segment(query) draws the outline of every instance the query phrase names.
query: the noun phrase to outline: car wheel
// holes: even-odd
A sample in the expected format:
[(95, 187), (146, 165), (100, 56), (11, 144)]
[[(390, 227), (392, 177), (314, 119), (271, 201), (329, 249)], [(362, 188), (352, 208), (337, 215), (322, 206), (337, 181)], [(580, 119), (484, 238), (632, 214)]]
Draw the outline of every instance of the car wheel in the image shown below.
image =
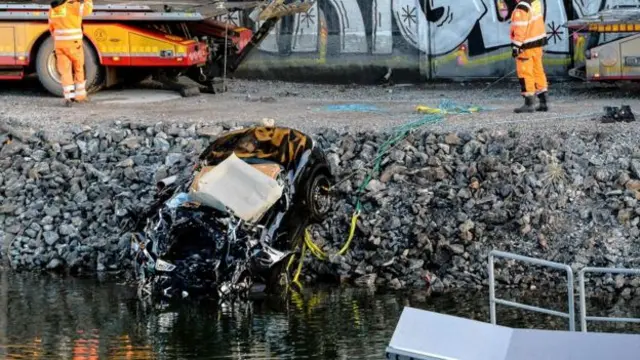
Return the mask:
[(328, 214), (331, 208), (331, 201), (329, 188), (331, 186), (329, 178), (325, 174), (321, 173), (314, 176), (310, 184), (307, 189), (306, 202), (311, 220), (314, 222), (322, 222)]

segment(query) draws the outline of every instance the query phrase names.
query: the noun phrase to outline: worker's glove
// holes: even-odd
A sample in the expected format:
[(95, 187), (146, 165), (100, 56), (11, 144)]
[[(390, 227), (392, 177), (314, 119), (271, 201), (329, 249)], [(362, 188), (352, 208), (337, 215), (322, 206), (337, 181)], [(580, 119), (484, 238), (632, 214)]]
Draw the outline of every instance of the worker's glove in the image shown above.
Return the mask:
[(519, 47), (516, 46), (512, 46), (512, 57), (514, 58), (518, 56), (522, 51)]

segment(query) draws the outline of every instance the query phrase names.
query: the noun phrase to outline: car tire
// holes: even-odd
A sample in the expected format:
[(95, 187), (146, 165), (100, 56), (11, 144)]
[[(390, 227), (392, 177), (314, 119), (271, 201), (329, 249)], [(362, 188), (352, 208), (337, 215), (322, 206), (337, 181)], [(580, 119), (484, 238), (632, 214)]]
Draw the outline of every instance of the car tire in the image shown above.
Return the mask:
[[(59, 97), (63, 97), (63, 92), (58, 72), (55, 67), (54, 42), (52, 37), (48, 37), (40, 46), (37, 51), (35, 68), (38, 78), (45, 89), (52, 94)], [(105, 72), (105, 68), (100, 64), (99, 59), (90, 42), (86, 39), (83, 40), (85, 59), (85, 70), (86, 86), (87, 92), (92, 93), (99, 91), (104, 86)]]
[(328, 177), (323, 173), (316, 173), (313, 177), (307, 188), (305, 196), (305, 200), (309, 213), (310, 219), (314, 222), (322, 222), (327, 216), (331, 208), (331, 202), (328, 188), (332, 185)]

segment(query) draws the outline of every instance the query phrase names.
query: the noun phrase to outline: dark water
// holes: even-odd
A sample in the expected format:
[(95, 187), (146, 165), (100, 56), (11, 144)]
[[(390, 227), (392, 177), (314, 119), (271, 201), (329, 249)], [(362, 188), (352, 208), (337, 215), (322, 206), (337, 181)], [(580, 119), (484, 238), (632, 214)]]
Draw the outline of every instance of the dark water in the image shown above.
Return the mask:
[[(286, 300), (275, 298), (232, 307), (222, 307), (209, 303), (190, 304), (170, 307), (146, 306), (135, 299), (132, 289), (112, 282), (34, 275), (0, 274), (0, 359), (347, 359), (382, 359), (404, 305), (488, 321), (488, 295), (483, 292), (467, 292), (427, 298), (424, 293), (416, 290), (409, 293), (384, 293), (366, 290), (332, 288), (308, 290), (303, 294)], [(517, 327), (531, 327), (549, 329), (567, 329), (567, 322), (561, 319), (508, 309), (499, 308), (498, 319), (500, 324)], [(600, 298), (590, 310), (595, 315), (640, 315), (639, 303)], [(520, 299), (532, 304), (566, 310), (566, 298), (564, 294), (547, 295), (543, 297), (521, 294)], [(610, 326), (606, 328), (591, 325), (590, 330), (625, 331), (640, 332), (640, 328)], [(613, 309), (607, 312), (597, 308)]]

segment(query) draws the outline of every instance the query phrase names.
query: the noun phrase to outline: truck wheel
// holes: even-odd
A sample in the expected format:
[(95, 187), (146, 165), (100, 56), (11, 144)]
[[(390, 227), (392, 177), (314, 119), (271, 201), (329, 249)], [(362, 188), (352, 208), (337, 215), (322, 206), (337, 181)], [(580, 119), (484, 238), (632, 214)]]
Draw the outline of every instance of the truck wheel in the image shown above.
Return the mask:
[[(52, 38), (48, 37), (39, 47), (36, 58), (36, 71), (39, 79), (44, 88), (55, 96), (62, 97), (63, 93), (60, 76), (56, 68), (56, 60), (54, 50), (54, 43)], [(85, 67), (86, 89), (90, 94), (99, 90), (104, 86), (105, 71), (104, 67), (100, 65), (98, 57), (91, 44), (84, 38)]]

